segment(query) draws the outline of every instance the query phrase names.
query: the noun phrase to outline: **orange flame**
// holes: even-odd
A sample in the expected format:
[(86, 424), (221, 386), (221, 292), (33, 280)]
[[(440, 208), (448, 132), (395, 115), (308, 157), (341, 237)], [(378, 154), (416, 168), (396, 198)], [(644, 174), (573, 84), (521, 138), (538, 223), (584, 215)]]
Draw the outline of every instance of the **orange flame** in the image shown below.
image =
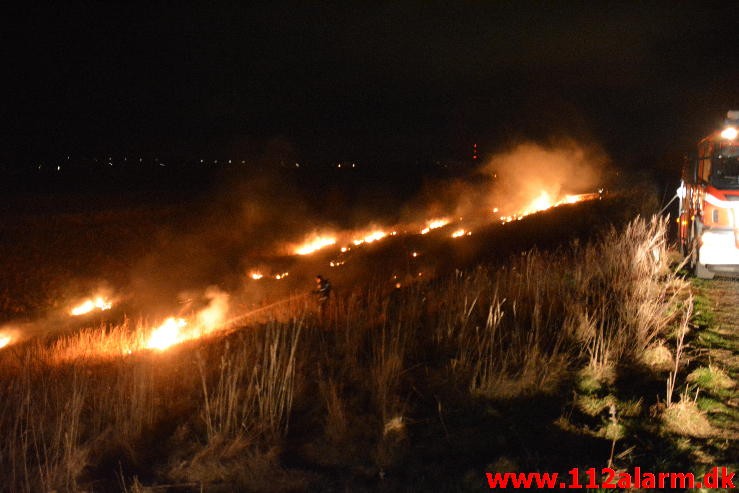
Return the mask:
[(214, 288), (212, 288), (205, 292), (210, 304), (198, 312), (195, 318), (195, 323), (191, 325), (186, 319), (177, 317), (169, 317), (158, 327), (152, 331), (146, 344), (146, 348), (162, 351), (180, 343), (199, 338), (216, 331), (224, 327), (225, 317), (228, 311), (228, 295)]
[[(514, 214), (500, 217), (501, 223), (506, 223), (521, 219), (529, 215), (563, 205), (568, 204), (573, 204), (584, 201), (593, 200), (601, 196), (597, 193), (591, 193), (570, 195), (566, 195), (562, 198), (556, 201), (551, 196), (547, 191), (541, 191), (539, 195), (525, 208)], [(498, 208), (493, 208), (494, 213), (498, 212)]]
[(147, 343), (146, 347), (150, 349), (164, 350), (184, 340), (181, 328), (182, 329), (187, 326), (187, 322), (181, 318), (170, 317), (161, 325), (153, 331)]
[(552, 198), (548, 192), (542, 191), (533, 201), (520, 212), (520, 215), (527, 215), (531, 214), (548, 209), (554, 206), (555, 204)]
[(331, 236), (316, 236), (295, 248), (294, 253), (298, 255), (308, 255), (326, 247), (333, 245), (337, 242), (336, 238)]
[(421, 230), (421, 234), (427, 234), (432, 230), (440, 228), (447, 225), (450, 221), (444, 217), (439, 219), (434, 219), (427, 222), (427, 227)]
[[(249, 273), (249, 277), (254, 280), (260, 280), (266, 277), (262, 272), (254, 270)], [(281, 280), (285, 278), (289, 275), (289, 272), (283, 272), (275, 274), (270, 274), (269, 277), (277, 280)]]
[(0, 349), (6, 348), (11, 346), (21, 341), (23, 339), (21, 330), (16, 328), (11, 325), (6, 325), (0, 329)]
[(0, 349), (5, 348), (17, 343), (21, 340), (21, 331), (11, 326), (6, 326), (0, 329)]
[(0, 334), (0, 349), (1, 349), (9, 345), (13, 340), (13, 339), (10, 335), (6, 334), (2, 334), (1, 336)]
[(566, 195), (565, 198), (557, 205), (566, 204), (571, 204), (586, 201), (598, 199), (602, 196), (598, 192), (594, 192), (590, 193), (571, 195)]
[(353, 245), (358, 246), (364, 243), (372, 243), (380, 240), (389, 235), (382, 230), (376, 230), (360, 238), (353, 240)]
[(467, 235), (467, 236), (471, 235), (471, 232), (464, 229), (459, 229), (452, 233), (451, 237), (454, 238), (458, 238)]
[(80, 316), (91, 312), (96, 309), (103, 311), (108, 310), (112, 308), (112, 302), (104, 297), (102, 296), (98, 296), (93, 299), (88, 299), (71, 309), (69, 313), (73, 316)]

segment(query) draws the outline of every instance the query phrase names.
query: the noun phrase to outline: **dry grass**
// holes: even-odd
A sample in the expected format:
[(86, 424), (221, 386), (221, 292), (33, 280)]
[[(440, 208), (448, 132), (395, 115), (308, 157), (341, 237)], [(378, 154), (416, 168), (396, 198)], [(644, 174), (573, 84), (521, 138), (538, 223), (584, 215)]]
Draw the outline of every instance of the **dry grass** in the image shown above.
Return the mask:
[(610, 231), (598, 241), (584, 246), (575, 245), (571, 250), (546, 254), (533, 251), (519, 257), (510, 265), (493, 272), (481, 271), (452, 280), (448, 291), (466, 294), (448, 297), (457, 301), (447, 305), (448, 312), (442, 315), (434, 337), (442, 344), (454, 344), (458, 349), (457, 358), (452, 362), (455, 370), (469, 373), (472, 393), (490, 396), (509, 396), (526, 392), (553, 390), (575, 355), (586, 358), (588, 377), (598, 381), (611, 381), (614, 367), (626, 360), (637, 361), (659, 334), (663, 334), (680, 314), (674, 308), (686, 287), (669, 268), (665, 240), (666, 222), (654, 218), (650, 221), (637, 220), (628, 225), (624, 232)]
[(293, 327), (282, 327), (268, 326), (265, 331), (257, 336), (243, 337), (237, 340), (236, 347), (232, 350), (228, 341), (221, 353), (217, 372), (210, 371), (210, 366), (198, 355), (198, 366), (204, 395), (204, 417), (209, 439), (219, 436), (233, 437), (242, 434), (254, 433), (278, 436), (284, 435), (287, 431), (294, 390), (295, 374), (295, 359), (301, 328), (299, 323)]
[(664, 341), (659, 340), (647, 347), (642, 356), (642, 361), (649, 367), (656, 371), (667, 372), (671, 370), (673, 366), (673, 357), (672, 352), (666, 345)]
[(682, 362), (682, 357), (685, 347), (685, 337), (689, 329), (689, 324), (691, 320), (693, 312), (693, 300), (691, 295), (687, 300), (681, 321), (677, 328), (677, 333), (674, 357), (674, 366), (668, 377), (666, 385), (666, 403), (668, 407), (672, 404), (672, 398), (676, 383), (679, 369)]
[(736, 387), (736, 382), (722, 369), (713, 365), (708, 365), (710, 366), (697, 368), (687, 376), (687, 381), (697, 385), (702, 389), (715, 393), (720, 393), (724, 391), (730, 390)]
[(701, 438), (713, 435), (715, 431), (709, 422), (705, 414), (699, 410), (697, 404), (692, 400), (688, 399), (684, 399), (667, 407), (662, 415), (663, 426), (668, 432), (679, 435)]
[[(108, 480), (140, 491), (143, 478), (262, 491), (300, 488), (281, 465), (282, 450), (294, 440), (310, 440), (314, 456), (333, 456), (332, 463), (353, 463), (372, 476), (401, 465), (411, 450), (413, 414), (427, 404), (445, 427), (438, 391), (462, 400), (501, 399), (559, 391), (578, 371), (595, 389), (612, 384), (615, 367), (636, 361), (686, 313), (676, 308), (682, 285), (667, 266), (664, 220), (635, 220), (621, 231), (610, 231), (591, 243), (548, 253), (533, 251), (515, 257), (503, 267), (484, 267), (388, 293), (378, 289), (358, 289), (333, 303), (322, 320), (299, 302), (259, 314), (258, 324), (227, 337), (214, 337), (184, 344), (163, 353), (129, 351), (142, 346), (144, 322), (84, 331), (53, 341), (31, 341), (0, 353), (0, 467), (6, 479), (0, 490), (29, 492), (86, 488), (91, 480)], [(591, 415), (614, 403), (593, 398), (579, 403)], [(607, 429), (602, 435), (614, 440), (621, 438), (621, 430)], [(666, 423), (683, 410), (676, 407), (665, 412)], [(270, 475), (276, 479), (271, 485), (263, 480)]]

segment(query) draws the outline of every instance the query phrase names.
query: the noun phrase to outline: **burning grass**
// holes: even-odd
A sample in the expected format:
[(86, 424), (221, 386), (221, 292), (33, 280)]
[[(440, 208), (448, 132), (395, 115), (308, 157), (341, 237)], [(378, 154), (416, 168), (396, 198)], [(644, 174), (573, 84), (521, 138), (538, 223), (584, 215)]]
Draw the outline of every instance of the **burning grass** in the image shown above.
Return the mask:
[(99, 295), (92, 298), (86, 299), (69, 310), (70, 315), (75, 316), (79, 316), (88, 314), (95, 310), (105, 311), (112, 309), (113, 303), (107, 296)]
[[(185, 483), (197, 487), (258, 491), (295, 489), (299, 477), (316, 490), (334, 483), (333, 473), (347, 478), (345, 485), (401, 487), (403, 469), (421, 473), (434, 485), (440, 468), (451, 486), (468, 472), (455, 469), (457, 462), (476, 463), (483, 457), (515, 456), (522, 468), (558, 466), (557, 460), (543, 464), (509, 446), (507, 422), (532, 412), (530, 433), (545, 436), (579, 372), (605, 376), (627, 364), (639, 364), (641, 355), (681, 317), (675, 300), (681, 284), (667, 267), (664, 220), (636, 220), (622, 231), (610, 231), (591, 243), (549, 253), (530, 251), (501, 266), (485, 266), (389, 291), (375, 285), (359, 286), (332, 301), (321, 317), (303, 303), (265, 313), (265, 323), (255, 322), (233, 334), (203, 338), (202, 328), (188, 342), (179, 337), (191, 327), (219, 327), (229, 322), (217, 296), (188, 319), (173, 318), (159, 328), (168, 340), (188, 343), (172, 346), (157, 343), (160, 336), (143, 322), (83, 331), (51, 342), (32, 341), (0, 353), (0, 464), (6, 478), (0, 489), (16, 491), (112, 489), (120, 483)], [(594, 416), (617, 401), (595, 394), (614, 382), (606, 377), (580, 405)], [(616, 433), (608, 430), (590, 437), (607, 451), (612, 440), (623, 440), (623, 427)], [(567, 452), (570, 468), (580, 459), (574, 449)], [(531, 404), (504, 411), (512, 403), (524, 399)], [(424, 448), (422, 465), (412, 451)], [(150, 346), (166, 351), (135, 351)], [(552, 399), (554, 415), (546, 414)]]
[(4, 329), (0, 329), (0, 349), (4, 348), (12, 344), (17, 341), (18, 337), (17, 332), (12, 329), (8, 329), (2, 328)]
[(313, 235), (302, 243), (294, 248), (294, 253), (298, 255), (308, 255), (322, 249), (336, 244), (337, 240), (334, 236), (324, 235)]

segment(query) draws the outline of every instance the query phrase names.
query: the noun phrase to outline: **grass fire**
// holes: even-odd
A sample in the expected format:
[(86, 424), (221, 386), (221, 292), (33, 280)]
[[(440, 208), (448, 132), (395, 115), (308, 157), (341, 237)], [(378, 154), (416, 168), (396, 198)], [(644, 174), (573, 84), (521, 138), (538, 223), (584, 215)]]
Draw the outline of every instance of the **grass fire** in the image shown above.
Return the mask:
[(92, 299), (88, 299), (73, 307), (70, 311), (70, 315), (77, 316), (88, 314), (95, 310), (103, 311), (112, 309), (112, 302), (102, 296), (98, 296)]
[[(264, 224), (286, 220), (267, 208), (267, 195), (247, 222), (207, 210), (194, 217), (190, 202), (177, 220), (164, 210), (161, 223), (180, 221), (185, 235), (159, 233), (163, 247), (151, 250), (151, 235), (129, 238), (127, 263), (133, 266), (127, 276), (99, 281), (120, 260), (116, 254), (99, 262), (100, 274), (55, 280), (70, 295), (53, 298), (0, 329), (0, 464), (6, 478), (1, 491), (97, 490), (258, 491), (332, 490), (339, 480), (347, 489), (401, 489), (408, 470), (423, 488), (471, 489), (482, 469), (509, 468), (560, 470), (597, 463), (657, 468), (660, 459), (646, 459), (651, 452), (685, 439), (675, 431), (676, 385), (688, 374), (682, 356), (696, 301), (669, 247), (667, 219), (653, 215), (634, 191), (599, 192), (603, 162), (569, 144), (561, 149), (530, 144), (496, 155), (477, 169), (470, 185), (438, 186), (463, 192), (457, 198), (441, 192), (397, 208), (398, 213), (368, 218), (366, 210), (349, 221), (347, 209), (321, 223), (320, 216), (294, 222), (278, 235)], [(694, 439), (710, 441), (720, 436), (698, 408), (690, 408)], [(155, 230), (150, 209), (136, 215), (136, 230)], [(121, 238), (130, 233), (131, 212), (121, 213)], [(247, 206), (222, 209), (254, 211), (258, 194), (252, 192)], [(688, 453), (675, 447), (673, 461), (687, 461)], [(509, 176), (524, 162), (526, 178)], [(562, 177), (578, 171), (577, 186)], [(74, 300), (60, 312), (57, 299)], [(482, 455), (490, 465), (476, 465)]]
[[(474, 492), (541, 484), (593, 490), (694, 490), (691, 475), (709, 489), (720, 470), (727, 479), (739, 466), (739, 247), (739, 110), (725, 107), (737, 101), (736, 5), (731, 2), (400, 2), (39, 2), (5, 10), (2, 128), (0, 164), (0, 493), (127, 493)], [(672, 485), (630, 482), (638, 473), (673, 479)]]
[(9, 345), (14, 342), (14, 338), (9, 332), (5, 331), (0, 331), (0, 349), (1, 349)]

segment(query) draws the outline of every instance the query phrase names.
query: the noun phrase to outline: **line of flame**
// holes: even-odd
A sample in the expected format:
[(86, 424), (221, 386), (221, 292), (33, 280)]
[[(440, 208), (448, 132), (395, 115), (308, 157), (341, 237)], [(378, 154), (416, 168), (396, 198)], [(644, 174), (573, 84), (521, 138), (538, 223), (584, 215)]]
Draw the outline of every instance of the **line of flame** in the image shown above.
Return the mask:
[(102, 296), (97, 296), (97, 297), (85, 300), (85, 301), (74, 307), (70, 310), (70, 314), (74, 316), (84, 315), (91, 312), (96, 309), (103, 311), (108, 310), (112, 308), (112, 301), (109, 300)]

